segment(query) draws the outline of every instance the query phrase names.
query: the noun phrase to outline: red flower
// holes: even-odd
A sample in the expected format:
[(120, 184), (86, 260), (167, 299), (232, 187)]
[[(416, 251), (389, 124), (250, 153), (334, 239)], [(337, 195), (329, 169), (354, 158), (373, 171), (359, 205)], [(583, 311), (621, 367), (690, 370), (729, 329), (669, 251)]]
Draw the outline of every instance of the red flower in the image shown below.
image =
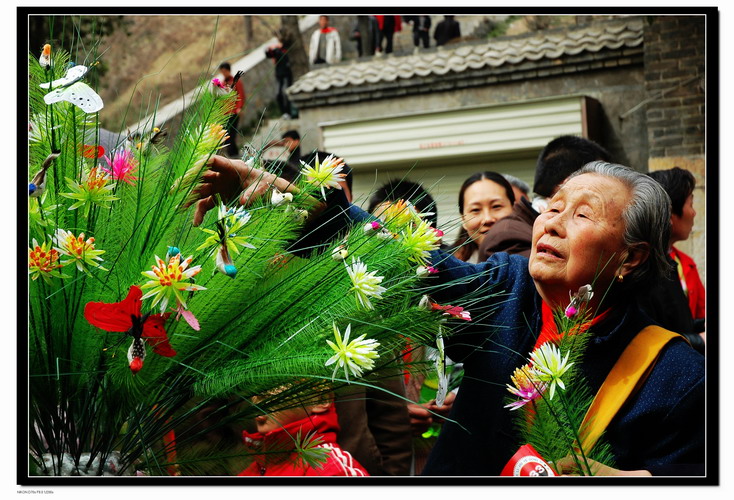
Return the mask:
[(436, 303), (430, 302), (431, 310), (443, 311), (445, 316), (446, 315), (459, 319), (462, 319), (467, 321), (471, 321), (471, 317), (469, 311), (465, 311), (462, 307), (457, 306), (445, 305), (440, 305)]

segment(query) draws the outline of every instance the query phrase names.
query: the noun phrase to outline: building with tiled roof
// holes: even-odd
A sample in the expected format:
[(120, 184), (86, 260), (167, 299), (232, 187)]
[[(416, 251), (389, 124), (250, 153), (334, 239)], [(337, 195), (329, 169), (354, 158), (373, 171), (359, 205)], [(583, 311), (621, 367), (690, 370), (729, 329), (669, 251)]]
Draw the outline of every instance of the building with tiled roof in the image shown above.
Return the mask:
[(641, 64), (643, 52), (643, 22), (639, 17), (600, 25), (573, 29), (559, 29), (489, 42), (443, 47), (430, 51), (407, 56), (365, 60), (315, 69), (300, 79), (288, 90), (292, 100), (302, 109), (329, 104), (347, 103), (356, 100), (377, 100), (389, 97), (457, 89), (627, 65)]
[(536, 157), (545, 144), (559, 135), (572, 134), (592, 138), (609, 150), (616, 161), (644, 171), (682, 166), (696, 174), (696, 225), (683, 250), (694, 254), (700, 268), (704, 267), (705, 183), (705, 58), (707, 17), (703, 15), (599, 18), (588, 24), (481, 41), (459, 43), (408, 54), (357, 59), (330, 66), (316, 67), (297, 81), (287, 91), (300, 111), (298, 123), (304, 151), (316, 148), (341, 155), (354, 170), (354, 189), (357, 203), (389, 178), (406, 178), (423, 183), (438, 202), (439, 225), (451, 236), (459, 217), (456, 198), (462, 181), (477, 171), (492, 170), (513, 175), (533, 185)]

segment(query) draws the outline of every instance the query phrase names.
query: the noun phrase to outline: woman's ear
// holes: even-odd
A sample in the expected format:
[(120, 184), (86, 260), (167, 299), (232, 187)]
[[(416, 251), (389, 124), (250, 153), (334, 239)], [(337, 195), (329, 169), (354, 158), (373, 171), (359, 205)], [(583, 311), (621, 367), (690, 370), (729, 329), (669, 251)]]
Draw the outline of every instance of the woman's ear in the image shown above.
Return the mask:
[(334, 401), (328, 400), (323, 402), (312, 405), (309, 408), (309, 414), (322, 414), (328, 411), (332, 405)]
[(650, 252), (650, 248), (648, 243), (639, 243), (629, 248), (627, 254), (618, 274), (623, 276), (627, 276), (635, 269), (644, 263), (648, 259)]

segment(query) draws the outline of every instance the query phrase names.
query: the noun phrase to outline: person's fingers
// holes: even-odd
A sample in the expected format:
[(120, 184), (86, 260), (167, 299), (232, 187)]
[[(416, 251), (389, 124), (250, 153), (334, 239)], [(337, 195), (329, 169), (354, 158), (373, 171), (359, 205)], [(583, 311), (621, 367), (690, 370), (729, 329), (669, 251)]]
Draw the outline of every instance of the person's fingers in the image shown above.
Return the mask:
[(251, 185), (243, 192), (241, 196), (239, 201), (242, 206), (248, 207), (254, 200), (254, 193), (255, 185)]
[(204, 183), (212, 183), (216, 181), (220, 176), (220, 173), (213, 171), (207, 171), (202, 175), (201, 182)]
[(211, 196), (214, 192), (214, 188), (209, 184), (197, 184), (192, 190), (191, 195), (188, 199), (182, 206), (185, 209), (196, 203), (201, 200)]
[(427, 409), (420, 405), (409, 405), (408, 409), (411, 416), (412, 417), (427, 418), (431, 418), (431, 414)]
[(242, 194), (240, 198), (240, 203), (244, 206), (248, 206), (265, 194), (271, 186), (271, 184), (262, 180), (260, 180), (250, 185)]
[(207, 163), (209, 170), (219, 172), (227, 168), (232, 166), (230, 159), (219, 155), (215, 155), (210, 157)]
[(196, 227), (200, 225), (203, 221), (204, 216), (206, 212), (215, 207), (214, 197), (210, 196), (201, 200), (197, 203), (196, 208), (194, 215), (193, 226)]
[(203, 199), (212, 195), (213, 193), (213, 186), (208, 183), (204, 183), (196, 186), (192, 191), (193, 194), (197, 195), (197, 198)]

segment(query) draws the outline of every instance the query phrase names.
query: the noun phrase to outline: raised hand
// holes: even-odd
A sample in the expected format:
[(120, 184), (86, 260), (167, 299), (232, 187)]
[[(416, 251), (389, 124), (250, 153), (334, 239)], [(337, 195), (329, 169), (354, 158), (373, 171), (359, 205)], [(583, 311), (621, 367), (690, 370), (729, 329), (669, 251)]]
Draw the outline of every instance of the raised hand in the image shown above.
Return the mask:
[(208, 171), (203, 175), (201, 183), (194, 190), (197, 200), (193, 223), (194, 227), (200, 225), (207, 211), (215, 207), (217, 195), (226, 202), (230, 202), (239, 195), (239, 203), (246, 206), (250, 204), (275, 184), (284, 192), (293, 186), (285, 180), (278, 178), (273, 174), (253, 167), (241, 160), (235, 160), (220, 156), (213, 156), (208, 162)]

